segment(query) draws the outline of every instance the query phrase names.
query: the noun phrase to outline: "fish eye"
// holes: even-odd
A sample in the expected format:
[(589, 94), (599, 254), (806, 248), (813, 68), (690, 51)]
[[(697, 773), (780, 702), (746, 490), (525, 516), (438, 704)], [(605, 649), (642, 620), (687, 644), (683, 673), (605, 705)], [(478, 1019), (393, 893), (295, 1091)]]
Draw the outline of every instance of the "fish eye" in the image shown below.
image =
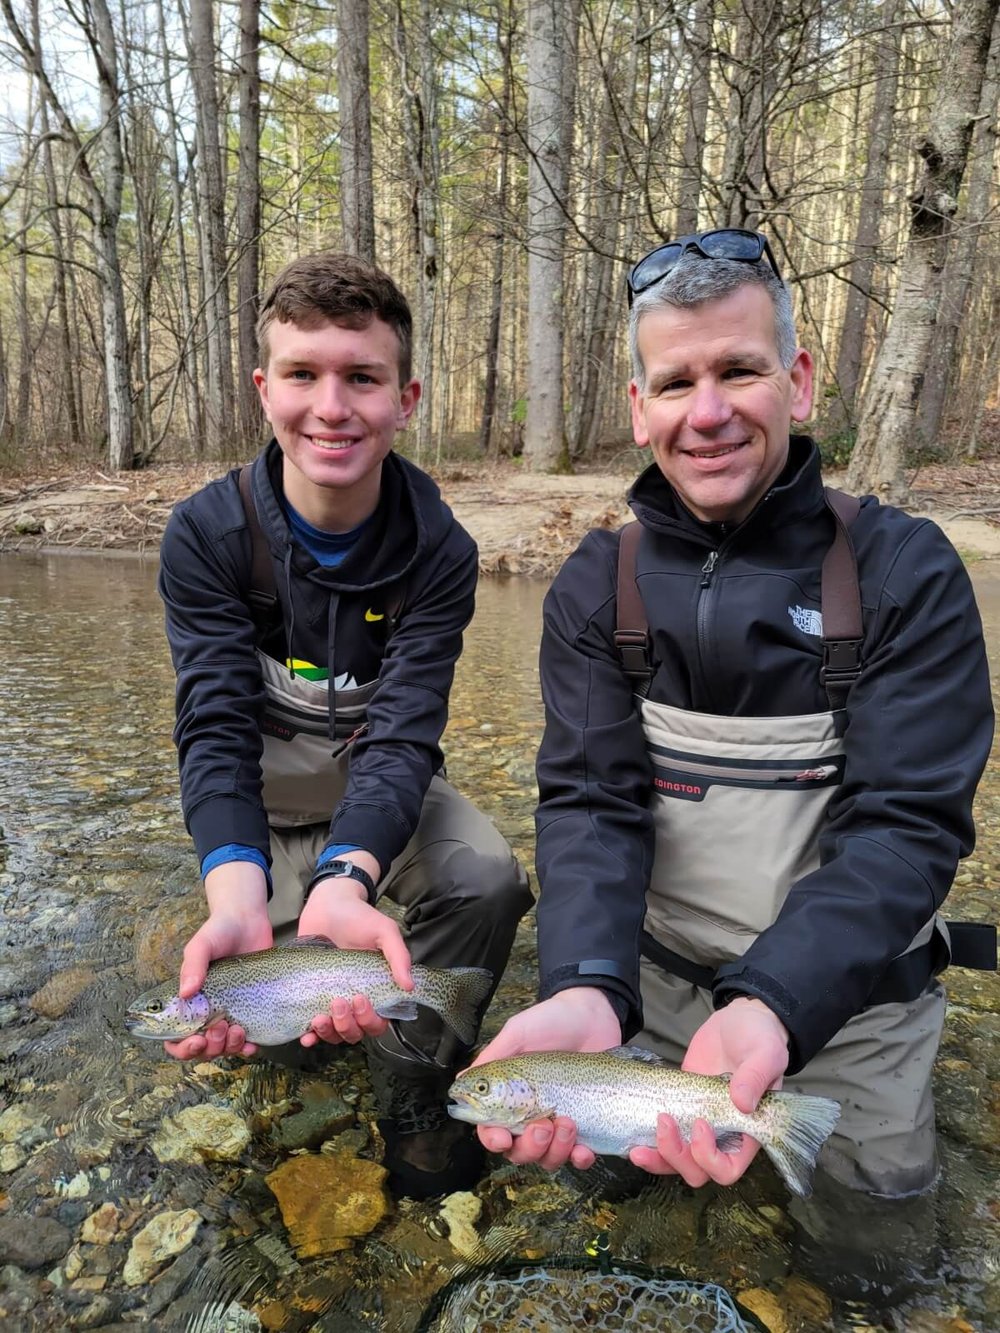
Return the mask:
[(160, 1000), (154, 1000), (149, 1002), (147, 1009), (149, 1013), (157, 1013), (161, 1012), (164, 1006)]
[(474, 1092), (480, 1095), (484, 1095), (489, 1092), (490, 1086), (489, 1081), (483, 1078), (479, 1078), (474, 1085)]

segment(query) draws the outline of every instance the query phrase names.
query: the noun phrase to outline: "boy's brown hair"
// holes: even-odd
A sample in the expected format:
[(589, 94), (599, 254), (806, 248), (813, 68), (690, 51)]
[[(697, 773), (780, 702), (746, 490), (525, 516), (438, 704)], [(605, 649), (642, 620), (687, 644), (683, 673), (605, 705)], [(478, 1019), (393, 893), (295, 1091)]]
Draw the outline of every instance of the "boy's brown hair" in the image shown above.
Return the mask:
[(388, 274), (358, 257), (334, 251), (322, 251), (294, 259), (281, 270), (264, 297), (256, 327), (261, 368), (266, 370), (270, 354), (268, 331), (275, 319), (311, 330), (328, 321), (353, 329), (365, 329), (376, 316), (395, 330), (399, 341), (399, 372), (401, 385), (408, 384), (412, 376), (412, 316), (406, 299)]

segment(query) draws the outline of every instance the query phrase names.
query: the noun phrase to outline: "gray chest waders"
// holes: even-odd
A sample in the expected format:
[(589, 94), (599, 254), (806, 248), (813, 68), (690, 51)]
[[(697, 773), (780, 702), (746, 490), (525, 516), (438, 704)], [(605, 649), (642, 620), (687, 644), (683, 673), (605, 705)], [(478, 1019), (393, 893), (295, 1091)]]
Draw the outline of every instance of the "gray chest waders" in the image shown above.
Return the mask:
[[(641, 954), (669, 974), (709, 991), (719, 965), (739, 958), (778, 915), (791, 885), (819, 866), (819, 841), (831, 799), (843, 779), (845, 709), (851, 686), (860, 673), (864, 629), (856, 559), (849, 529), (860, 508), (858, 499), (827, 488), (825, 498), (837, 527), (822, 569), (823, 663), (819, 674), (830, 701), (830, 711), (799, 716), (737, 717), (703, 714), (654, 702), (645, 697), (652, 675), (648, 622), (636, 580), (636, 559), (642, 528), (636, 521), (621, 529), (615, 641), (625, 674), (633, 680), (653, 773), (652, 809), (656, 848)], [(889, 967), (868, 999), (870, 1005), (915, 999), (949, 962), (987, 969), (996, 968), (996, 927), (943, 921), (934, 915)]]

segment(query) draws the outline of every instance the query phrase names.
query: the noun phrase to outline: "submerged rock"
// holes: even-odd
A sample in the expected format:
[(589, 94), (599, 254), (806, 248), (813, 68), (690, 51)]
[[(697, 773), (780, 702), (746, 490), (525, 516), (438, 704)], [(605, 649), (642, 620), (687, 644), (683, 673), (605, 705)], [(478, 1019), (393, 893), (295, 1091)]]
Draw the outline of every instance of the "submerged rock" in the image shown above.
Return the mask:
[(169, 898), (153, 909), (147, 918), (136, 927), (134, 938), (134, 963), (137, 988), (142, 988), (179, 975), (181, 957), (184, 946), (206, 918), (207, 908), (203, 893), (192, 892), (182, 896)]
[(389, 1204), (384, 1185), (388, 1172), (379, 1164), (344, 1154), (299, 1155), (284, 1163), (264, 1178), (277, 1199), (283, 1220), (298, 1257), (314, 1257), (349, 1248), (352, 1240), (370, 1233), (388, 1213)]
[(31, 1270), (51, 1265), (65, 1256), (70, 1247), (72, 1238), (67, 1228), (52, 1218), (8, 1215), (0, 1218), (0, 1263), (12, 1263), (21, 1268)]
[(134, 1237), (122, 1274), (123, 1281), (129, 1286), (136, 1286), (147, 1282), (167, 1260), (181, 1253), (190, 1246), (202, 1221), (200, 1215), (191, 1208), (180, 1211), (167, 1211), (155, 1217)]
[(97, 974), (92, 969), (84, 967), (73, 967), (53, 975), (27, 1002), (35, 1012), (46, 1018), (55, 1019), (62, 1017), (85, 990), (89, 988), (97, 978)]
[(473, 1193), (461, 1190), (446, 1197), (439, 1208), (440, 1216), (447, 1224), (450, 1243), (457, 1252), (465, 1257), (471, 1257), (479, 1250), (481, 1242), (474, 1225), (481, 1215), (483, 1202)]
[(237, 1161), (249, 1145), (251, 1133), (242, 1117), (230, 1109), (209, 1104), (204, 1104), (185, 1108), (163, 1122), (161, 1128), (151, 1141), (150, 1147), (161, 1162), (181, 1161), (196, 1164), (206, 1160)]
[(325, 1140), (353, 1126), (354, 1112), (341, 1098), (333, 1097), (322, 1103), (306, 1107), (300, 1111), (283, 1117), (275, 1128), (274, 1137), (279, 1146), (289, 1151), (319, 1147)]

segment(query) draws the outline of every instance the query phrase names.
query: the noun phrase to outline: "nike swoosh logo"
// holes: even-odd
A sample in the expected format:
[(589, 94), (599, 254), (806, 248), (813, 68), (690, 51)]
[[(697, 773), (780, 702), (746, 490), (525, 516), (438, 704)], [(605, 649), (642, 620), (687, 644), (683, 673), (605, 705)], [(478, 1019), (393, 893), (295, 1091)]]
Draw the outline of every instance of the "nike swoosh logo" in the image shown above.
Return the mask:
[(376, 614), (370, 608), (365, 611), (365, 620), (368, 622), (377, 622), (384, 619), (384, 613)]

